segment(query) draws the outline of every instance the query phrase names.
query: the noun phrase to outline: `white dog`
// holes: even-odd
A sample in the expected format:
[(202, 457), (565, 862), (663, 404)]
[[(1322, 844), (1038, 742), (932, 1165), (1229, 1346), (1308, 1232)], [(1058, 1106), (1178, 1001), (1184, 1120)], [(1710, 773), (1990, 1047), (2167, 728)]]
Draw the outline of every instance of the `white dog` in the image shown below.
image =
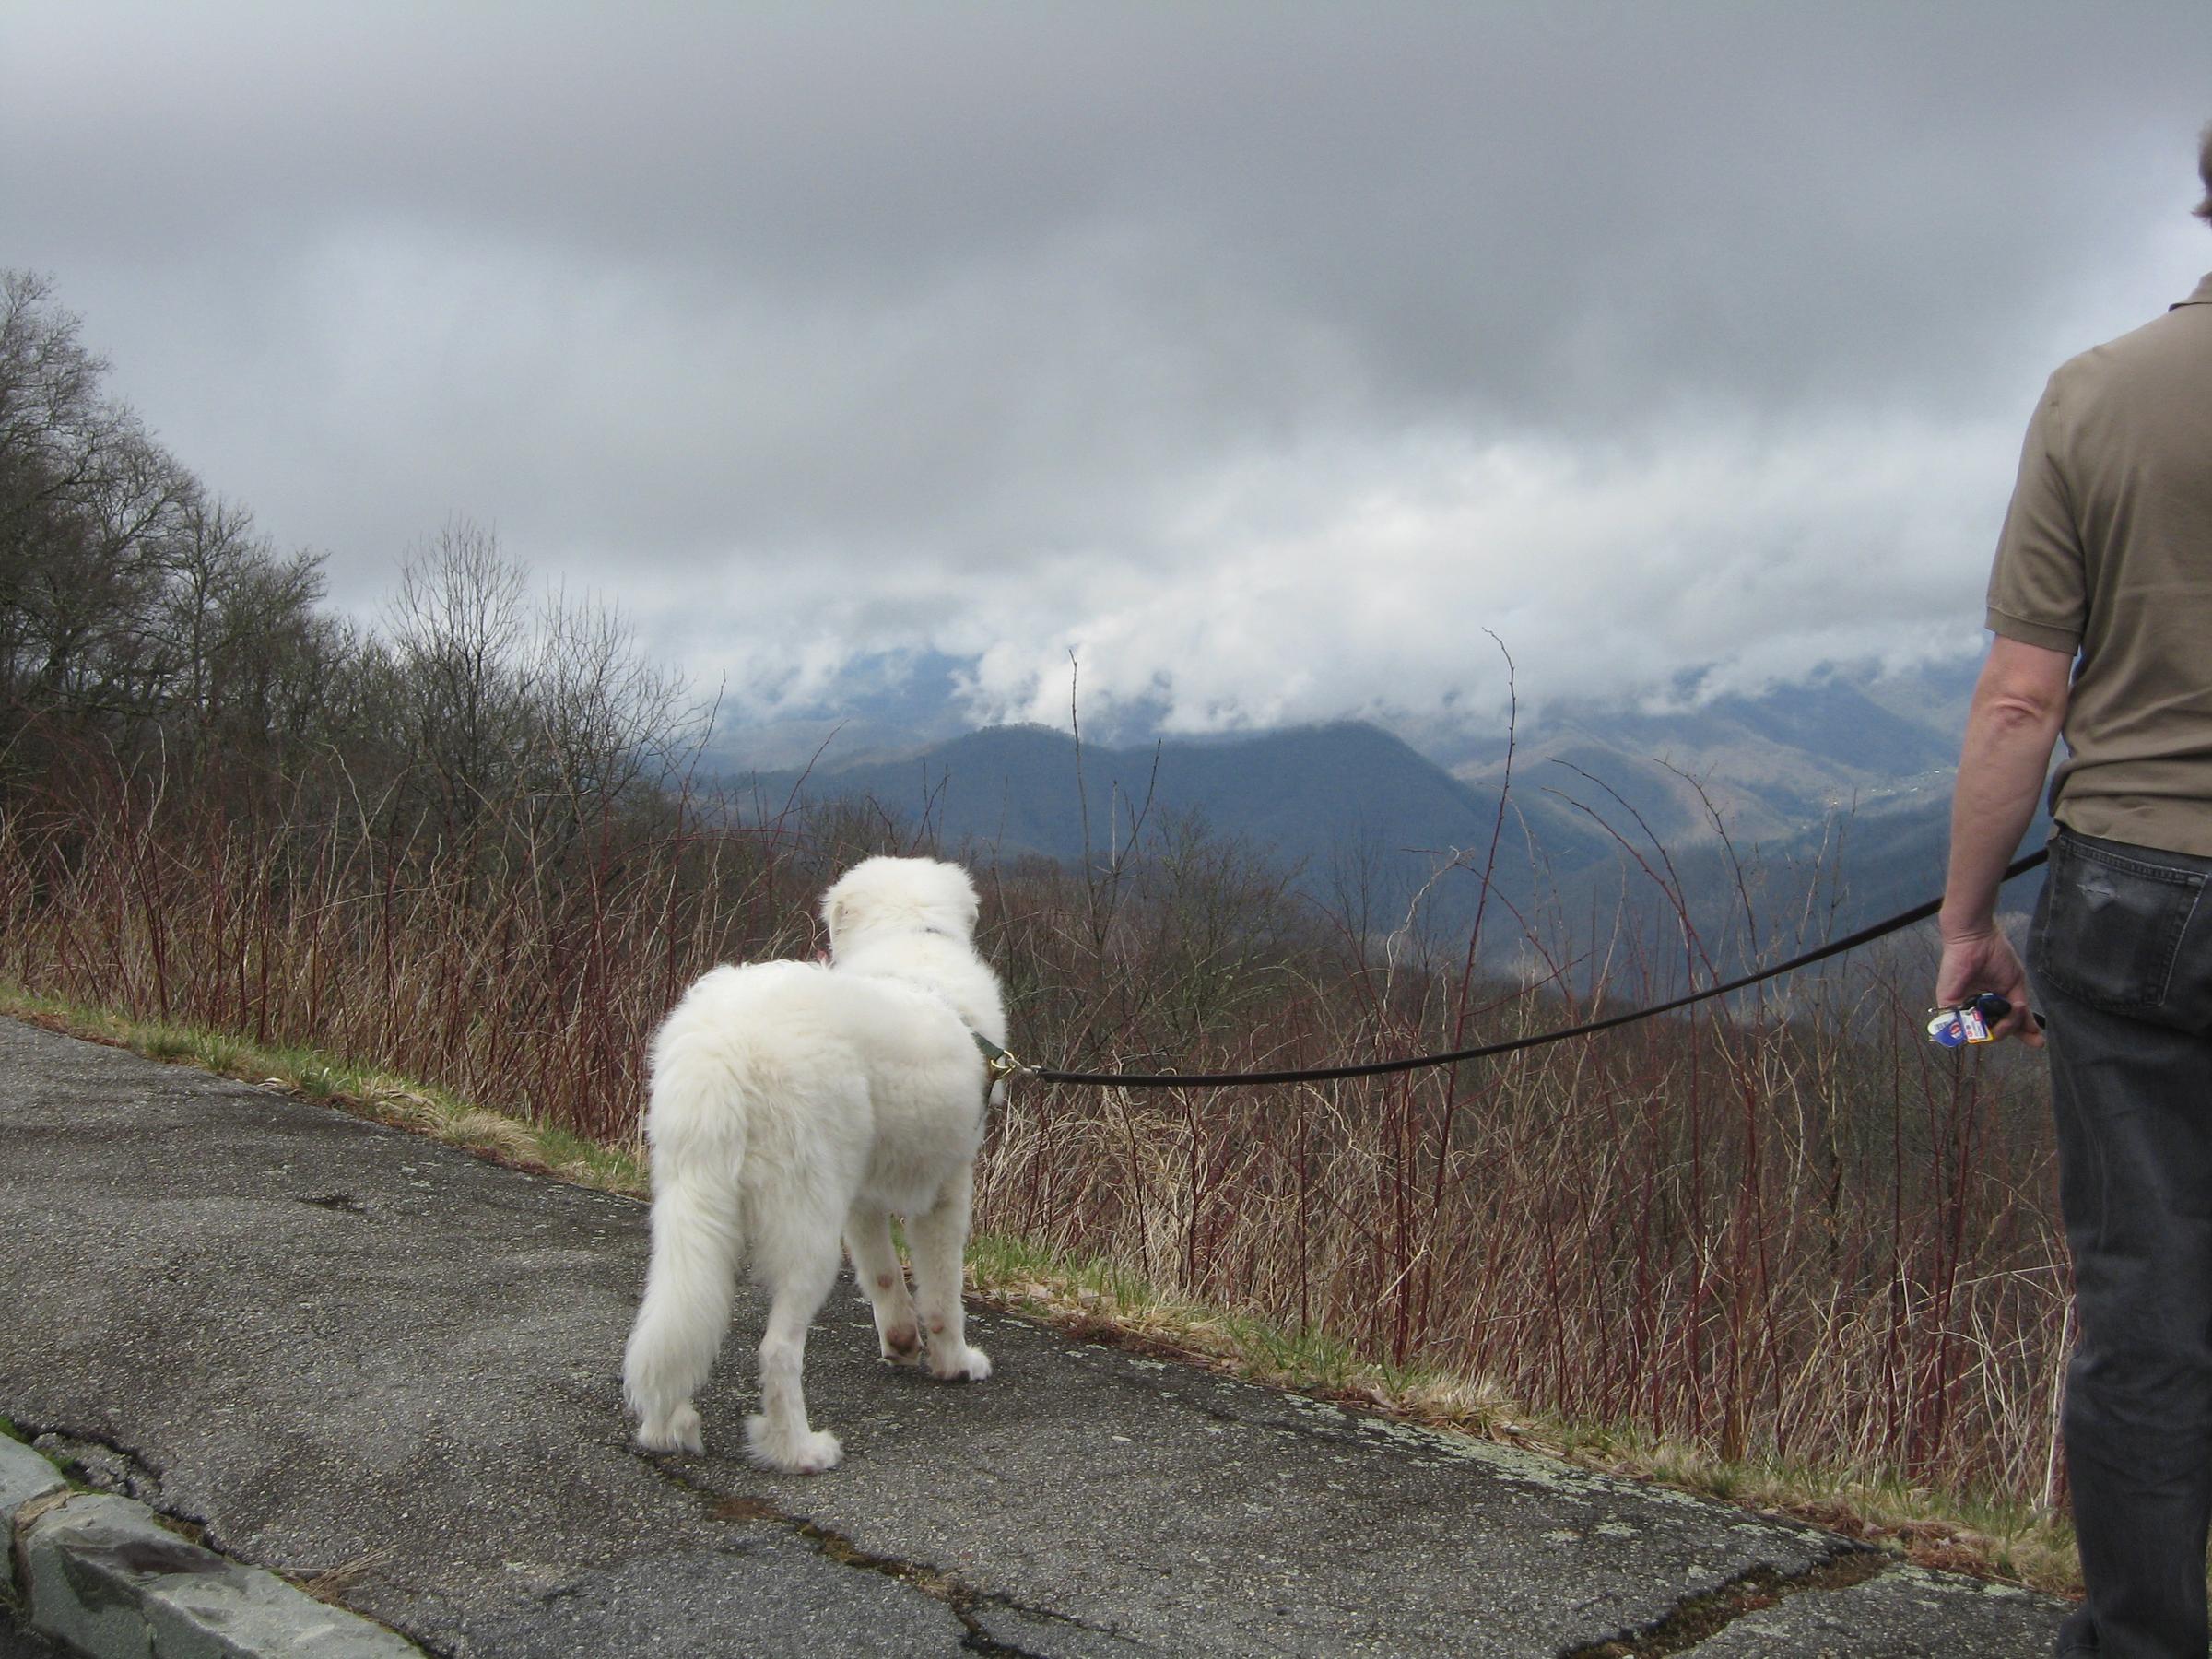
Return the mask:
[[(838, 1438), (808, 1427), (801, 1385), (805, 1336), (838, 1275), (840, 1230), (873, 1307), (882, 1359), (909, 1365), (920, 1359), (925, 1328), (929, 1370), (942, 1381), (982, 1381), (990, 1359), (965, 1341), (961, 1267), (971, 1213), (972, 1164), (984, 1131), (987, 1072), (973, 1032), (1003, 1045), (1006, 1032), (1000, 985), (971, 946), (979, 901), (966, 871), (935, 860), (876, 857), (856, 865), (824, 895), (832, 964), (778, 962), (713, 969), (691, 987), (653, 1038), (647, 1127), (654, 1193), (647, 1286), (625, 1357), (625, 1391), (646, 1448), (700, 1452), (702, 1433), (692, 1396), (706, 1378), (729, 1322), (735, 1274), (745, 1254), (772, 1300), (759, 1351), (760, 1410), (746, 1425), (754, 1461), (786, 1473), (822, 1473), (842, 1458)], [(905, 1217), (916, 1295), (911, 1298), (888, 1228), (890, 1215)]]

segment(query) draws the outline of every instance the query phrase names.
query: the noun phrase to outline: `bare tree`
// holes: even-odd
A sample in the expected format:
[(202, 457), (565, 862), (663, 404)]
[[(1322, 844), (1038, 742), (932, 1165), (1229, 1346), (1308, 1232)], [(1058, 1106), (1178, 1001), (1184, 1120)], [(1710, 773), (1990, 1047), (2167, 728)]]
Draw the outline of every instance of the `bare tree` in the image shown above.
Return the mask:
[(351, 630), (317, 611), (324, 591), (321, 557), (305, 551), (281, 558), (253, 531), (251, 514), (240, 507), (196, 495), (185, 507), (169, 550), (158, 629), (163, 716), (198, 772), (241, 760), (265, 771), (285, 772), (295, 749), (328, 742), (326, 712), (352, 647)]
[(578, 603), (559, 588), (547, 594), (533, 618), (524, 606), (525, 571), (503, 552), (495, 531), (456, 515), (405, 567), (386, 624), (413, 764), (423, 774), (424, 806), (442, 835), (459, 836), (490, 814), (527, 834), (542, 852), (557, 852), (638, 794), (664, 782), (678, 750), (698, 727), (683, 678), (649, 662), (619, 611), (590, 595)]
[(399, 591), (387, 614), (387, 631), (399, 677), (405, 735), (432, 825), (446, 838), (458, 838), (517, 792), (529, 728), (529, 633), (523, 604), (524, 571), (501, 553), (496, 531), (456, 514), (421, 546), (402, 570)]
[(679, 747), (694, 733), (700, 715), (687, 706), (688, 686), (681, 677), (648, 662), (620, 611), (589, 595), (580, 603), (570, 603), (564, 589), (548, 593), (543, 609), (530, 684), (547, 806), (570, 833), (578, 833), (641, 789), (665, 783)]
[(21, 272), (0, 272), (0, 697), (18, 720), (25, 711), (60, 711), (111, 721), (142, 719), (156, 711), (160, 666), (154, 620), (170, 554), (200, 492), (197, 481), (149, 437), (131, 411), (103, 394), (106, 364), (81, 345), (78, 318), (54, 304), (46, 281)]

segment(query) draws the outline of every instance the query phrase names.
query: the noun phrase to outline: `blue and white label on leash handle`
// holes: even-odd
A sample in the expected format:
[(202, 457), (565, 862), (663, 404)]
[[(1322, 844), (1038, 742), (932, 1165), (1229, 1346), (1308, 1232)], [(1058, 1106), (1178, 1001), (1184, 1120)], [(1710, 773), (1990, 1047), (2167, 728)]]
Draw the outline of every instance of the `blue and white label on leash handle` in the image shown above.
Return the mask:
[[(1994, 993), (1983, 993), (1958, 1007), (1936, 1011), (1927, 1025), (1928, 1037), (1939, 1046), (1949, 1048), (1987, 1043), (1995, 1040), (1995, 1029), (2013, 1010), (2007, 998)], [(2038, 1026), (2044, 1024), (2041, 1016), (2035, 1016)]]

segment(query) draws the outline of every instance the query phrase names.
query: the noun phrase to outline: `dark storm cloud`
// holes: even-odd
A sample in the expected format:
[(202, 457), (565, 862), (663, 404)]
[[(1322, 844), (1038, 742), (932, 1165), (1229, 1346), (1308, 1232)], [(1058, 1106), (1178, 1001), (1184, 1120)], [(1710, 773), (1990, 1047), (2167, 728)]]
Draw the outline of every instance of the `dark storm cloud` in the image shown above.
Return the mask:
[(2194, 279), (2190, 171), (2212, 15), (2195, 2), (2100, 6), (2006, 5), (566, 8), (28, 7), (0, 22), (0, 178), (14, 263), (48, 269), (118, 365), (118, 386), (213, 483), (251, 501), (280, 537), (328, 547), (341, 593), (373, 594), (408, 541), (458, 506), (496, 520), (524, 558), (617, 592), (705, 667), (720, 654), (744, 682), (820, 695), (853, 653), (926, 646), (977, 658), (977, 712), (1052, 713), (1068, 650), (1083, 651), (1101, 696), (1158, 697), (1189, 725), (1427, 706), (1487, 681), (1463, 641), (1503, 621), (1557, 689), (1633, 689), (1693, 663), (1754, 675), (1830, 650), (1928, 649), (1966, 638), (2022, 411), (2055, 356), (2138, 320)]

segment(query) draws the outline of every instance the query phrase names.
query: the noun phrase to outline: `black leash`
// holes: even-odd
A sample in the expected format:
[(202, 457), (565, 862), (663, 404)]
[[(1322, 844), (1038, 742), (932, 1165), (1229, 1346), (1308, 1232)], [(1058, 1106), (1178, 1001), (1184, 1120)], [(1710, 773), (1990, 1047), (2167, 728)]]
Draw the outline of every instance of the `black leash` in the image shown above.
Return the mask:
[[(1028, 1077), (1049, 1083), (1116, 1086), (1135, 1088), (1256, 1086), (1344, 1079), (1393, 1074), (1504, 1054), (1614, 1029), (1730, 994), (1841, 955), (1927, 920), (1940, 911), (1942, 896), (1783, 962), (1666, 1002), (1549, 1032), (1440, 1053), (1330, 1067), (1239, 1073), (1189, 1074), (1086, 1073), (1024, 1065), (1003, 1050), (977, 1036), (993, 1079)], [(2002, 878), (2006, 882), (2047, 862), (2048, 849), (2040, 849), (2010, 864)]]

